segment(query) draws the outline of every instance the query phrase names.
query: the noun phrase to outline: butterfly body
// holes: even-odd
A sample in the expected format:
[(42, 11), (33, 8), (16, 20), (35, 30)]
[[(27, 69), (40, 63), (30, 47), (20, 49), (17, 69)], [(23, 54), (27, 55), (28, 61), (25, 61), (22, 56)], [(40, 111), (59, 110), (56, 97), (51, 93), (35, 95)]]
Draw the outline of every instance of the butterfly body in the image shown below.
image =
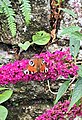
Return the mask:
[(26, 72), (29, 74), (33, 74), (39, 72), (43, 72), (43, 73), (48, 71), (48, 69), (45, 62), (43, 58), (32, 58), (29, 62), (28, 66), (27, 64)]

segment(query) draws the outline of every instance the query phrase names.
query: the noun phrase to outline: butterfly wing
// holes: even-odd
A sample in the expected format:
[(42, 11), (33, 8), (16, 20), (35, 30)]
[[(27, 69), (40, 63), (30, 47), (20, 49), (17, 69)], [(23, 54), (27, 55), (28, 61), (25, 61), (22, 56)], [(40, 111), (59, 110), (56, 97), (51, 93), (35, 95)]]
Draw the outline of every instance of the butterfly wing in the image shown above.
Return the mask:
[(29, 74), (33, 74), (37, 72), (47, 72), (48, 71), (48, 67), (47, 69), (46, 64), (43, 58), (34, 58), (30, 60), (28, 65), (27, 66), (25, 73), (26, 72)]

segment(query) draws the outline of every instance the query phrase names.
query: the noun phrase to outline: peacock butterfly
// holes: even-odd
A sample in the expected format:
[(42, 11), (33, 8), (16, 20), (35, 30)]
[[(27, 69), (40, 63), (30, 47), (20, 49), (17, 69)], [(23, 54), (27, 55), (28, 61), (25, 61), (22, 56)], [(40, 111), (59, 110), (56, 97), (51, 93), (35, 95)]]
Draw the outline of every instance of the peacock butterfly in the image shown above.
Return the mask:
[(42, 58), (32, 58), (29, 62), (29, 63), (26, 68), (26, 70), (24, 70), (24, 73), (27, 74), (33, 74), (39, 72), (43, 72), (41, 73), (48, 72), (47, 64), (46, 63), (44, 59)]

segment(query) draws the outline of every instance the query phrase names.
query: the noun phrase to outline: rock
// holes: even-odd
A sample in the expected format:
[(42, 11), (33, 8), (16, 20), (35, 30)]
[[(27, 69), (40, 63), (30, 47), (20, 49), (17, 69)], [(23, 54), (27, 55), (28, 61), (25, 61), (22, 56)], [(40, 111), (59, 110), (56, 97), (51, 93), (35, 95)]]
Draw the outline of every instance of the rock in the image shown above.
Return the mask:
[(32, 9), (31, 21), (30, 25), (26, 27), (25, 23), (24, 22), (23, 17), (21, 13), (21, 11), (19, 11), (20, 7), (18, 2), (16, 1), (13, 6), (14, 7), (14, 11), (17, 13), (15, 17), (16, 22), (17, 26), (17, 31), (16, 36), (14, 39), (11, 35), (10, 30), (9, 31), (7, 24), (8, 26), (6, 18), (3, 15), (2, 18), (0, 16), (1, 21), (0, 24), (1, 22), (0, 31), (0, 42), (1, 42), (14, 45), (15, 44), (19, 44), (17, 43), (28, 41), (26, 40), (30, 40), (32, 39), (32, 35), (36, 33), (38, 31), (43, 30), (47, 32), (49, 32), (50, 25), (48, 17), (49, 10), (50, 8), (49, 4), (50, 4), (49, 0), (48, 1), (46, 0), (30, 0), (30, 3), (32, 7), (31, 9)]

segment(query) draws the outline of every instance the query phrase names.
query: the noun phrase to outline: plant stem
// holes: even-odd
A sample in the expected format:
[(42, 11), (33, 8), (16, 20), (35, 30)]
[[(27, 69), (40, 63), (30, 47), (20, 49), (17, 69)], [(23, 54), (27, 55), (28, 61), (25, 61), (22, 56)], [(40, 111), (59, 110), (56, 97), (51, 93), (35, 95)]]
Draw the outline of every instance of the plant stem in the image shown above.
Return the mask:
[(57, 95), (57, 92), (54, 92), (51, 90), (49, 80), (47, 80), (48, 86), (50, 93), (55, 94), (53, 95)]

